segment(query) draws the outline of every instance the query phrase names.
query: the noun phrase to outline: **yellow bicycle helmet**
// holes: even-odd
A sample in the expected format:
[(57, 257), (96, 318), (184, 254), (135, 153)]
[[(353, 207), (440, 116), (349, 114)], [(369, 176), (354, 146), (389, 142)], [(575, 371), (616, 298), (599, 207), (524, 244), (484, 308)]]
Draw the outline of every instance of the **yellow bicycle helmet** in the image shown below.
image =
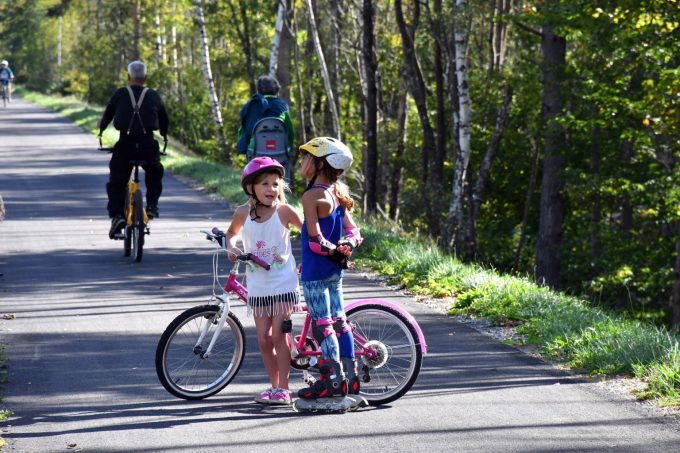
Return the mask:
[(352, 152), (345, 144), (338, 140), (330, 137), (317, 137), (300, 146), (300, 149), (308, 152), (316, 157), (325, 158), (330, 166), (338, 170), (346, 170), (350, 168), (353, 162)]

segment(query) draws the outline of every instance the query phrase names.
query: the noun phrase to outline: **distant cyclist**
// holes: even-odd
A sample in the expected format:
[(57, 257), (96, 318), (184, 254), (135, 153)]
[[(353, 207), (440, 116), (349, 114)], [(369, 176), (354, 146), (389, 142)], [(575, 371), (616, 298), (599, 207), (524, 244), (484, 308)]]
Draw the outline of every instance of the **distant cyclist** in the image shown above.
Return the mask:
[(11, 86), (11, 82), (14, 77), (13, 71), (10, 69), (9, 64), (7, 60), (3, 60), (0, 64), (0, 82), (7, 88), (8, 101), (11, 102), (11, 92), (12, 94)]
[(158, 217), (158, 203), (162, 190), (162, 180), (164, 169), (160, 161), (160, 152), (159, 143), (154, 139), (153, 131), (157, 129), (166, 141), (169, 125), (168, 116), (160, 95), (144, 85), (147, 75), (146, 65), (140, 61), (134, 61), (128, 65), (128, 86), (116, 90), (111, 98), (99, 123), (100, 135), (113, 119), (114, 128), (120, 131), (119, 140), (114, 146), (109, 166), (110, 170), (109, 180), (107, 186), (109, 216), (112, 220), (109, 235), (112, 238), (121, 231), (126, 222), (123, 216), (125, 200), (125, 190), (132, 169), (131, 160), (142, 160), (147, 162), (142, 166), (145, 172), (147, 215), (151, 218)]

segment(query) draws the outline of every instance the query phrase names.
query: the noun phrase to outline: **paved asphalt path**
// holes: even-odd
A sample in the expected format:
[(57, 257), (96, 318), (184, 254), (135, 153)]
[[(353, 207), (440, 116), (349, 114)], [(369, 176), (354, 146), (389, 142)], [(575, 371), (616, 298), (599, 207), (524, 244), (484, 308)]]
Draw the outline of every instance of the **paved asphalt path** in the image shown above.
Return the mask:
[[(299, 415), (284, 407), (266, 407), (252, 403), (253, 396), (268, 384), (257, 350), (252, 323), (241, 306), (234, 308), (250, 335), (245, 365), (233, 383), (221, 393), (201, 402), (188, 402), (171, 397), (160, 385), (154, 371), (154, 350), (162, 330), (181, 310), (207, 301), (211, 282), (211, 249), (198, 230), (227, 224), (231, 214), (229, 206), (167, 174), (161, 205), (161, 217), (153, 223), (140, 265), (122, 256), (122, 243), (108, 240), (105, 189), (108, 155), (96, 151), (96, 140), (58, 114), (16, 98), (8, 109), (0, 110), (0, 190), (9, 214), (0, 228), (0, 313), (17, 315), (0, 323), (0, 334), (9, 358), (9, 382), (2, 387), (3, 405), (16, 413), (2, 431), (11, 452), (216, 452), (235, 451), (276, 452), (299, 451), (523, 451), (680, 451), (678, 424), (643, 405), (608, 394), (549, 365), (480, 334), (438, 312), (351, 273), (345, 283), (347, 298), (383, 297), (400, 303), (416, 316), (425, 333), (430, 348), (418, 381), (406, 396), (387, 406), (341, 415)], [(301, 388), (302, 382), (293, 375), (293, 389)]]

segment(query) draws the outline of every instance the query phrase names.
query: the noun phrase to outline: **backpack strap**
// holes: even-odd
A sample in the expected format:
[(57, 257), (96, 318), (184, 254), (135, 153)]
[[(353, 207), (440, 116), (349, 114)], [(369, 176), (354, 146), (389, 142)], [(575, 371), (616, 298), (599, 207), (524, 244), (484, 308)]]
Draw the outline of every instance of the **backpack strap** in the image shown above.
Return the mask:
[(142, 90), (139, 100), (135, 101), (134, 94), (130, 86), (126, 86), (130, 98), (133, 109), (133, 114), (127, 130), (127, 135), (131, 135), (130, 134), (134, 121), (135, 117), (138, 117), (144, 134), (147, 133), (142, 120), (140, 113), (140, 108), (144, 99), (145, 95), (150, 88), (146, 87)]

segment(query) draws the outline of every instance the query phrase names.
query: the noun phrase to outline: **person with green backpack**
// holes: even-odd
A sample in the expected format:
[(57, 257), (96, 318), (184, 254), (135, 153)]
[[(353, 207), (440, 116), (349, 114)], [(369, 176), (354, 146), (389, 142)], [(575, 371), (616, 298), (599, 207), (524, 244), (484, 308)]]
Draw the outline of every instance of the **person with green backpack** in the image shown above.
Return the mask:
[[(265, 155), (276, 159), (285, 166), (285, 161), (290, 156), (295, 142), (295, 132), (288, 105), (285, 100), (278, 97), (280, 86), (279, 82), (272, 76), (260, 76), (256, 84), (257, 92), (243, 107), (240, 112), (241, 123), (238, 131), (237, 154), (247, 154), (248, 160)], [(271, 118), (277, 119), (273, 123), (280, 122), (279, 131), (284, 134), (277, 133), (277, 125), (273, 124), (273, 128), (260, 120)], [(260, 129), (265, 137), (260, 146), (257, 137)], [(264, 128), (259, 128), (258, 123), (264, 124)]]

